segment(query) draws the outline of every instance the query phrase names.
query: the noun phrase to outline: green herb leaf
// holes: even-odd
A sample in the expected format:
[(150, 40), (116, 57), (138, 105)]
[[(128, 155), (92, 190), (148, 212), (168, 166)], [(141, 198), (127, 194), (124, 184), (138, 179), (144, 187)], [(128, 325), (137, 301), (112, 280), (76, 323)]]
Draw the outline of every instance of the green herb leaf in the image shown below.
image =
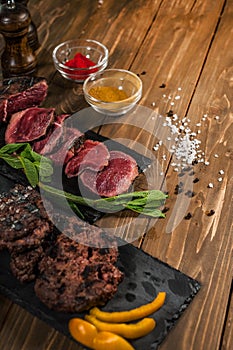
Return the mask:
[(33, 163), (29, 159), (19, 156), (20, 161), (21, 160), (25, 174), (29, 182), (32, 187), (36, 187), (36, 184), (37, 186), (39, 182), (39, 178), (37, 169)]
[(13, 168), (18, 169), (23, 168), (23, 166), (21, 162), (18, 158), (18, 157), (5, 154), (0, 154), (0, 158), (1, 158), (6, 162)]
[(23, 148), (29, 144), (27, 143), (14, 143), (12, 144), (8, 144), (4, 146), (0, 149), (0, 154), (2, 154), (6, 153), (11, 154), (18, 151), (18, 150)]

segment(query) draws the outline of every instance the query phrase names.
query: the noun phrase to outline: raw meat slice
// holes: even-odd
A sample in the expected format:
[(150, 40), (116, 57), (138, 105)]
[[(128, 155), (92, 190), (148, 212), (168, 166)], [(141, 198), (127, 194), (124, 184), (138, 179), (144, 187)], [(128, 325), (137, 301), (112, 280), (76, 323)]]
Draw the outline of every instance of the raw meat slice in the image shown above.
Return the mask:
[[(70, 158), (75, 154), (71, 150), (72, 147), (77, 148), (75, 147), (79, 148), (80, 142), (82, 143), (82, 139), (83, 133), (78, 130), (79, 129), (69, 128), (63, 128), (62, 137), (62, 143), (60, 147), (61, 148), (58, 148), (56, 152), (49, 154), (48, 156), (54, 163), (54, 164), (62, 166), (67, 163)], [(55, 130), (55, 134), (58, 131), (56, 130)], [(56, 139), (56, 134), (55, 136)], [(78, 146), (73, 146), (76, 145)]]
[(17, 112), (28, 108), (38, 106), (44, 101), (47, 95), (48, 87), (47, 83), (45, 78), (39, 77), (32, 77), (26, 76), (24, 77), (13, 77), (8, 79), (4, 79), (0, 85), (0, 96), (1, 94), (0, 103), (0, 122), (2, 121), (6, 122), (9, 116)]
[(65, 173), (69, 179), (70, 178), (79, 175), (82, 171), (88, 168), (94, 171), (99, 171), (103, 169), (108, 163), (110, 157), (110, 153), (104, 143), (98, 141), (86, 140), (82, 146), (72, 158), (68, 162), (65, 169)]
[(13, 114), (7, 127), (5, 135), (5, 143), (29, 142), (37, 139), (45, 135), (50, 124), (53, 122), (55, 108), (46, 108), (32, 107), (25, 110)]
[(7, 104), (8, 102), (6, 98), (2, 97), (0, 97), (0, 124), (1, 122), (1, 121), (5, 121), (7, 116)]
[(123, 193), (127, 191), (134, 180), (138, 175), (138, 169), (136, 161), (129, 155), (119, 151), (110, 151), (110, 155), (109, 164), (101, 171), (97, 173), (90, 170), (86, 170), (79, 176), (82, 182), (88, 189), (97, 194), (104, 197), (109, 197), (117, 195)]
[[(52, 153), (61, 142), (63, 132), (63, 128), (62, 128), (64, 120), (70, 116), (69, 114), (61, 114), (63, 115), (55, 116), (54, 122), (49, 129), (44, 137), (39, 140), (34, 142), (33, 145), (33, 150), (38, 153), (43, 155)], [(51, 137), (52, 133), (54, 135)]]

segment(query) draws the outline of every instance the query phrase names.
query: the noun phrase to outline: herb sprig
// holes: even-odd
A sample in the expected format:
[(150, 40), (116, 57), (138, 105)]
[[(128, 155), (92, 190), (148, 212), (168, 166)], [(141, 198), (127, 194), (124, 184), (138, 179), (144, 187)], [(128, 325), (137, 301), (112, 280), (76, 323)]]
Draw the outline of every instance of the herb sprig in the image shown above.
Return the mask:
[(66, 198), (70, 204), (72, 208), (74, 208), (77, 214), (83, 218), (82, 214), (77, 206), (77, 205), (90, 206), (103, 212), (107, 212), (116, 211), (124, 209), (128, 209), (137, 213), (152, 217), (166, 217), (159, 208), (163, 205), (167, 197), (162, 191), (156, 190), (138, 191), (126, 193), (111, 197), (95, 199), (86, 198), (72, 194), (44, 184), (51, 181), (51, 177), (53, 173), (53, 168), (51, 160), (33, 151), (29, 143), (16, 143), (14, 144), (7, 144), (0, 149), (0, 159), (2, 159), (15, 169), (23, 169), (24, 172), (31, 186), (34, 187), (38, 186), (49, 194), (57, 197)]
[(12, 143), (12, 144), (8, 144), (4, 146), (0, 149), (0, 159), (2, 159), (9, 164), (12, 168), (17, 169), (23, 169), (26, 176), (29, 182), (32, 187), (36, 187), (39, 182), (39, 176), (42, 182), (51, 182), (51, 177), (53, 173), (53, 168), (51, 160), (33, 151), (29, 143)]

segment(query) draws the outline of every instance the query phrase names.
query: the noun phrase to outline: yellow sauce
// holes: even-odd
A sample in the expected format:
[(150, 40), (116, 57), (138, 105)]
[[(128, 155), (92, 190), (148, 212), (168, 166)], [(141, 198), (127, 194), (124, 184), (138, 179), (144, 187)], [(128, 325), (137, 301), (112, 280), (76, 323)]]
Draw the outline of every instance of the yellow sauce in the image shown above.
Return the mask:
[(123, 90), (118, 89), (117, 87), (105, 86), (97, 86), (99, 87), (94, 87), (89, 90), (88, 93), (93, 97), (99, 100), (106, 102), (114, 102), (123, 100), (128, 98), (128, 97), (125, 91)]

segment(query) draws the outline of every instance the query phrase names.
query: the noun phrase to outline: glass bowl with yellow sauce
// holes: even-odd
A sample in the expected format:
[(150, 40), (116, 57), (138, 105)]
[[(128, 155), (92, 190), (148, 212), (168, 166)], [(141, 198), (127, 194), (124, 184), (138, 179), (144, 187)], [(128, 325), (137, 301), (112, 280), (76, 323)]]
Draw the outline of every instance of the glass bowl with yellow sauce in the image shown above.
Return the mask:
[(141, 98), (142, 94), (142, 81), (136, 74), (130, 71), (121, 69), (107, 69), (93, 75), (86, 79), (83, 85), (84, 96), (86, 100), (97, 112), (112, 116), (119, 116), (125, 114), (133, 108)]

